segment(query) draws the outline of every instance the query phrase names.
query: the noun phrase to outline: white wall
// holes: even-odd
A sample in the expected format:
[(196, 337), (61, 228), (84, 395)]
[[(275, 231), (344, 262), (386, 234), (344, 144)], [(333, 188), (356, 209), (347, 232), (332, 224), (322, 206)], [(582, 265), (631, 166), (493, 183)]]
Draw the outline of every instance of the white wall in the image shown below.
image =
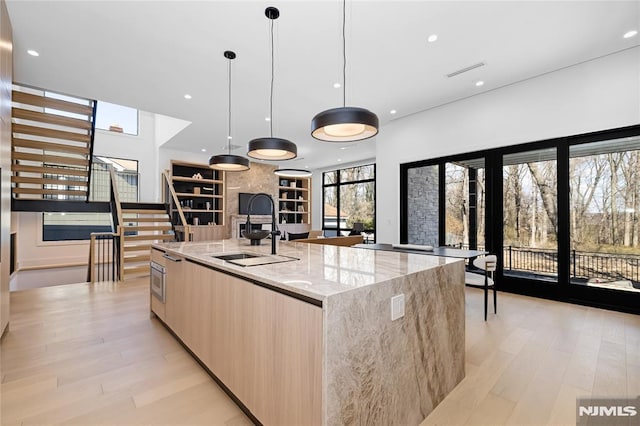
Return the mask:
[(140, 174), (139, 189), (139, 199), (143, 202), (154, 202), (158, 200), (160, 195), (158, 159), (159, 160), (158, 150), (156, 146), (155, 131), (155, 114), (139, 110), (139, 130), (137, 136), (101, 130), (96, 130), (93, 155), (127, 159), (138, 160), (138, 170)]
[(381, 129), (377, 139), (377, 212), (377, 241), (393, 243), (399, 242), (399, 165), (403, 163), (461, 153), (632, 125), (640, 124), (640, 47), (581, 64), (446, 105), (392, 121)]

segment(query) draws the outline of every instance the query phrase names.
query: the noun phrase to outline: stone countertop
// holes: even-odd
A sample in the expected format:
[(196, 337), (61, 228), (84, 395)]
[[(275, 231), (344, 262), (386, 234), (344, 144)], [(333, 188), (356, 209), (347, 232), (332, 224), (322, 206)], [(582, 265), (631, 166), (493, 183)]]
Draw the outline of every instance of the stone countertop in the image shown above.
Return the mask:
[(205, 242), (173, 242), (152, 244), (154, 248), (190, 259), (209, 266), (321, 301), (341, 293), (387, 281), (391, 279), (412, 274), (439, 266), (462, 261), (458, 259), (407, 253), (381, 251), (326, 245), (278, 241), (277, 254), (299, 258), (299, 261), (285, 262), (266, 265), (243, 267), (212, 257), (214, 255), (248, 252), (269, 255), (271, 246), (270, 240), (263, 240), (262, 246), (251, 246), (248, 240), (231, 239)]

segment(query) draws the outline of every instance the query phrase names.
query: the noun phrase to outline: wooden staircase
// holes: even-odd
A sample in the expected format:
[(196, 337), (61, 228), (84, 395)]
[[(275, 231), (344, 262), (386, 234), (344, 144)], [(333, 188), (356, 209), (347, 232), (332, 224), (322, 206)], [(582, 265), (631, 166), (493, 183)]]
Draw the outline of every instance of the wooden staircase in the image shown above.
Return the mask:
[(12, 191), (14, 199), (24, 200), (87, 201), (89, 188), (92, 152), (95, 129), (94, 115), (97, 101), (59, 95), (47, 91), (14, 84), (12, 95)]
[(170, 219), (164, 204), (156, 203), (134, 203), (122, 202), (121, 206), (124, 236), (122, 253), (123, 279), (135, 277), (149, 274), (150, 263), (151, 243), (174, 240), (175, 236)]

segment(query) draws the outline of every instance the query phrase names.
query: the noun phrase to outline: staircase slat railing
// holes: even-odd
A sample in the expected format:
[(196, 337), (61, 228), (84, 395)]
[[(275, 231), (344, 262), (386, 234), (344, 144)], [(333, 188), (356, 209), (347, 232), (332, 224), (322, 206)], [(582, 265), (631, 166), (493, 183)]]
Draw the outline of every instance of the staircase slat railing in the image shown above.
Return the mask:
[[(172, 181), (165, 170), (162, 173), (164, 179), (165, 187), (165, 203), (169, 204), (169, 215), (171, 218), (171, 211), (173, 210), (174, 206), (178, 213), (181, 224), (184, 230), (184, 236), (186, 240), (191, 241), (192, 239), (191, 226), (187, 222), (174, 187)], [(177, 235), (173, 221), (171, 221), (175, 236)], [(171, 196), (170, 200), (167, 193)]]
[(120, 281), (119, 273), (118, 234), (113, 232), (98, 232), (90, 234), (89, 268), (87, 280), (91, 283), (103, 281)]
[(110, 202), (113, 221), (116, 236), (114, 245), (117, 249), (115, 254), (118, 258), (118, 280), (122, 280), (124, 277), (124, 225), (123, 215), (118, 192), (116, 175), (114, 169), (110, 165), (109, 169), (111, 185), (110, 186)]

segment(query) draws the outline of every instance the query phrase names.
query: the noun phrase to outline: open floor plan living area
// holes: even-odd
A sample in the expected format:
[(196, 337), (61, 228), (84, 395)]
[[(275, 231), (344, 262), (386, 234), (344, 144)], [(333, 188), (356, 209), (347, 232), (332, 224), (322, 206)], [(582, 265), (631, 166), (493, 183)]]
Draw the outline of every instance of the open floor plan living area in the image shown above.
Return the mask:
[(371, 1), (367, 0), (135, 1), (0, 0), (0, 425), (441, 426), (636, 425), (640, 419), (640, 2), (636, 0), (532, 1)]

